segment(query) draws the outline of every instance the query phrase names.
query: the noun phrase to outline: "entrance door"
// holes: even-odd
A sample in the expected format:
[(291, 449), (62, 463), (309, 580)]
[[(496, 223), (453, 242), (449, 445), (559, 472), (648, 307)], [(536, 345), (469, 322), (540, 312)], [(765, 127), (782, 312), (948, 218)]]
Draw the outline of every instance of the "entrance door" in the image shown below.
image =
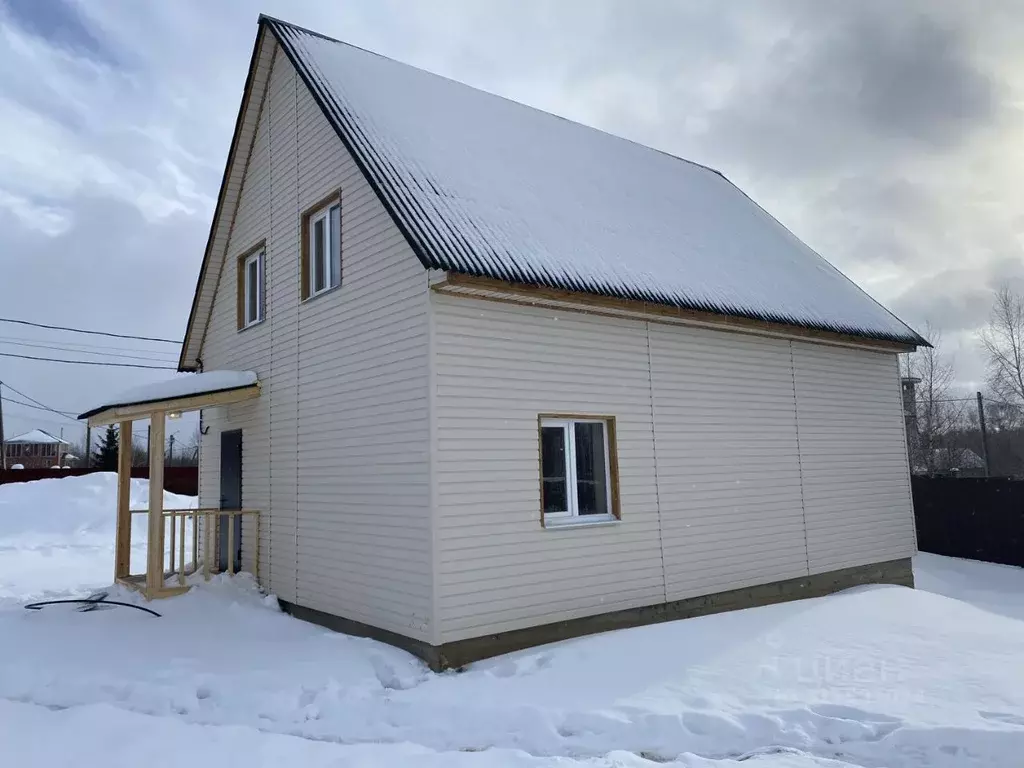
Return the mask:
[[(232, 430), (221, 432), (220, 481), (220, 509), (241, 509), (242, 501), (242, 430)], [(241, 571), (241, 516), (221, 516), (219, 527), (219, 569), (225, 572), (228, 568), (228, 525), (234, 525), (234, 552), (230, 553), (234, 561), (235, 572)]]

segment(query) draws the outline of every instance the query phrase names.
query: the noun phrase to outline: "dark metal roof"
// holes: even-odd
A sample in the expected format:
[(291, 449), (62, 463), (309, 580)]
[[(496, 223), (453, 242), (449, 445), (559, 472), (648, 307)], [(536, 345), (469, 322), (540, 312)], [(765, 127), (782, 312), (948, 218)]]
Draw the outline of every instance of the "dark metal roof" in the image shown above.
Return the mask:
[(288, 57), (424, 265), (429, 268), (818, 329), (855, 336), (919, 345), (927, 342), (786, 229), (717, 171), (482, 91), (268, 17), (260, 18), (274, 33)]

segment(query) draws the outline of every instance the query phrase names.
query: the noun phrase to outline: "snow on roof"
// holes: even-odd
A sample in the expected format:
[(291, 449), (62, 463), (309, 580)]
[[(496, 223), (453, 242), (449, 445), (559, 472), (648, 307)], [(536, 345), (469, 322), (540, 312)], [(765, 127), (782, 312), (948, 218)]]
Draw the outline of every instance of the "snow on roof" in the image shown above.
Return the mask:
[(510, 281), (633, 299), (916, 344), (927, 343), (714, 170), (263, 16), (271, 28), (426, 267)]
[(258, 383), (257, 374), (250, 371), (235, 371), (221, 370), (194, 374), (183, 374), (167, 380), (139, 386), (127, 390), (82, 414), (77, 418), (84, 419), (111, 408), (157, 402), (248, 387)]
[(67, 442), (40, 429), (35, 429), (4, 441), (9, 444), (16, 443), (39, 444), (68, 444)]

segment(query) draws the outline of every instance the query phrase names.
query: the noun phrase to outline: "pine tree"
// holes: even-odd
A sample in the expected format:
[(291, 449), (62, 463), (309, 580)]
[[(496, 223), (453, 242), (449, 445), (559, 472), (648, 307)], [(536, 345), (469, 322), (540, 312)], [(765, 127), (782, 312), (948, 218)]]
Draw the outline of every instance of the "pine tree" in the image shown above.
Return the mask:
[(93, 466), (103, 471), (117, 471), (118, 467), (119, 438), (117, 429), (112, 425), (108, 425), (106, 432), (103, 437), (100, 446), (93, 456)]

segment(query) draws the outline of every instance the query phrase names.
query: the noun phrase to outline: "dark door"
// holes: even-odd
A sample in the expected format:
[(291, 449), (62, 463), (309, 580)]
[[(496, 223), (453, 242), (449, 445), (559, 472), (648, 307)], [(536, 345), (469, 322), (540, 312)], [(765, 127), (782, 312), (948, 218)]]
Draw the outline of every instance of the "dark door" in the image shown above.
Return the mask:
[[(242, 500), (242, 430), (232, 430), (221, 432), (220, 483), (220, 509), (241, 510)], [(241, 516), (220, 516), (219, 553), (219, 569), (225, 572), (228, 568), (228, 525), (234, 525), (234, 552), (230, 554), (234, 560), (235, 573), (241, 569)]]

